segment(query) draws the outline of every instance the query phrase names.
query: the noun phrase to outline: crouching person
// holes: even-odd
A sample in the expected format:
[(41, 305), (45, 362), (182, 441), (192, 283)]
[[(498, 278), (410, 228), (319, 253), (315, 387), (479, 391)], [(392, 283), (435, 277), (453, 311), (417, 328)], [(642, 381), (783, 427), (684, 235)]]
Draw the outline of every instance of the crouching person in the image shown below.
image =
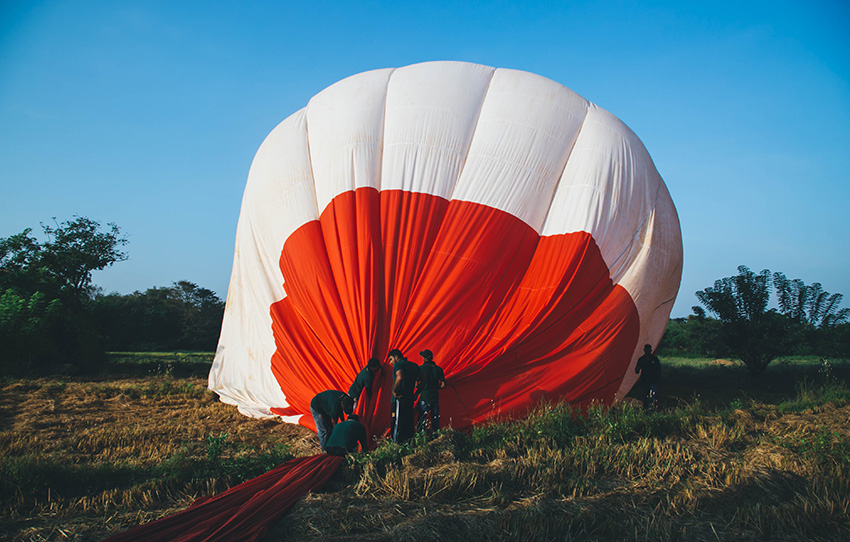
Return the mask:
[(344, 418), (344, 414), (351, 414), (353, 410), (353, 402), (352, 398), (342, 391), (334, 390), (327, 390), (316, 395), (312, 400), (310, 404), (311, 413), (316, 426), (319, 441), (321, 449), (324, 452), (326, 448), (326, 444), (337, 421), (342, 421)]
[(351, 452), (356, 452), (359, 443), (362, 452), (368, 451), (367, 438), (367, 433), (365, 427), (360, 423), (359, 418), (356, 414), (351, 414), (346, 421), (336, 424), (333, 429), (325, 449), (326, 453), (330, 455), (343, 456)]

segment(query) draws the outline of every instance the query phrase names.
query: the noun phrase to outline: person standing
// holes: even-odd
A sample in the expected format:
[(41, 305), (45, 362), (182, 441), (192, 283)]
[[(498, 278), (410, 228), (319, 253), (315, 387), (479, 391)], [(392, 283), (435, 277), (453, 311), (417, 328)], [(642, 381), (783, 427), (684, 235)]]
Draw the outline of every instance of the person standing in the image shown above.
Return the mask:
[(414, 436), (414, 422), (415, 391), (419, 377), (419, 365), (406, 359), (400, 350), (394, 349), (388, 355), (389, 360), (393, 365), (393, 383), (391, 405), (391, 422), (393, 441), (397, 443), (405, 442)]
[(648, 410), (653, 410), (657, 407), (658, 387), (660, 382), (661, 370), (660, 360), (653, 354), (651, 345), (647, 344), (644, 347), (644, 355), (639, 358), (635, 368), (635, 373), (640, 373), (640, 379), (641, 383), (646, 389), (645, 391), (644, 408)]
[(338, 456), (343, 456), (350, 452), (356, 452), (359, 443), (361, 452), (368, 452), (367, 433), (365, 427), (360, 423), (359, 418), (356, 414), (350, 414), (347, 420), (335, 425), (326, 445), (326, 453)]
[(445, 386), (445, 378), (444, 371), (434, 361), (432, 352), (427, 349), (419, 353), (423, 360), (420, 370), (421, 374), (419, 400), (417, 405), (418, 415), (417, 431), (427, 430), (429, 436), (440, 429), (440, 419), (439, 390)]
[(344, 420), (344, 414), (347, 415), (351, 414), (353, 410), (353, 399), (344, 392), (336, 390), (327, 390), (316, 395), (311, 401), (310, 406), (311, 414), (315, 423), (321, 450), (326, 451), (326, 444), (336, 422)]
[(376, 358), (371, 358), (365, 367), (360, 371), (349, 389), (348, 394), (353, 399), (355, 409), (361, 394), (365, 389), (368, 397), (371, 397), (373, 387), (377, 374), (381, 369), (381, 362)]

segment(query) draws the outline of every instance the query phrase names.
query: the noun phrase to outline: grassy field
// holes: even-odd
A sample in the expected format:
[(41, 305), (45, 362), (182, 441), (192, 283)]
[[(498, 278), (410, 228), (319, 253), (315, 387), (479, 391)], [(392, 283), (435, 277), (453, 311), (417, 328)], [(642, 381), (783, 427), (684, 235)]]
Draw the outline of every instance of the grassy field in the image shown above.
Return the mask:
[[(660, 410), (647, 415), (634, 401), (578, 415), (565, 406), (541, 405), (521, 421), (492, 423), (468, 433), (446, 430), (430, 442), (420, 439), (401, 447), (384, 441), (372, 453), (349, 457), (328, 486), (302, 500), (270, 533), (267, 540), (570, 540), (850, 540), (850, 364), (798, 358), (775, 362), (755, 380), (737, 365), (721, 360), (665, 359)], [(66, 377), (2, 380), (0, 389), (0, 540), (95, 540), (188, 507), (196, 497), (212, 494), (259, 474), (290, 458), (319, 452), (315, 435), (298, 426), (246, 418), (205, 389), (211, 354), (125, 354), (114, 354), (108, 370), (99, 378)]]

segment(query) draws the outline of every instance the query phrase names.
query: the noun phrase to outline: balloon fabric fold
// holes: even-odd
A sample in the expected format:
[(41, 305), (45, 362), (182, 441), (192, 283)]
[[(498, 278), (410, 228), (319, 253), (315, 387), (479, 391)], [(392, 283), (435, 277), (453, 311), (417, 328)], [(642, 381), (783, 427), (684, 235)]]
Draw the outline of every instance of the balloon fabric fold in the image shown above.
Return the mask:
[(251, 542), (262, 539), (271, 525), (308, 492), (322, 487), (336, 471), (343, 458), (322, 454), (312, 456), (295, 458), (260, 476), (233, 487), (215, 496), (198, 498), (188, 509), (107, 538), (103, 542), (208, 542), (237, 540)]

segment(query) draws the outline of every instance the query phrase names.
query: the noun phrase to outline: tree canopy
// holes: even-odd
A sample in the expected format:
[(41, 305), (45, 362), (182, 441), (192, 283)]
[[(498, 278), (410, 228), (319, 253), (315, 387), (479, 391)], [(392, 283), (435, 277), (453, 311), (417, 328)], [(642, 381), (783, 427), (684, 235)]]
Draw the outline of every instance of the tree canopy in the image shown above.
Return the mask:
[(171, 287), (152, 287), (143, 292), (137, 291), (129, 295), (111, 294), (98, 296), (93, 303), (94, 312), (105, 335), (107, 349), (125, 351), (166, 351), (178, 349), (211, 351), (216, 348), (225, 304), (215, 293), (192, 282), (183, 280), (176, 282)]
[(782, 272), (776, 272), (773, 276), (780, 312), (786, 316), (798, 322), (820, 328), (831, 327), (847, 322), (850, 317), (850, 308), (839, 308), (843, 294), (831, 294), (825, 291), (819, 281), (807, 286), (801, 279), (789, 280)]
[[(800, 279), (788, 280), (783, 273), (772, 273), (766, 269), (756, 274), (745, 266), (739, 266), (737, 275), (716, 280), (712, 287), (696, 292), (697, 298), (707, 311), (716, 317), (720, 325), (707, 328), (698, 321), (706, 319), (702, 307), (694, 307), (695, 317), (693, 331), (699, 326), (712, 331), (711, 338), (717, 342), (715, 350), (724, 350), (740, 358), (753, 375), (760, 374), (774, 358), (784, 353), (795, 353), (806, 347), (822, 355), (843, 350), (839, 340), (843, 333), (829, 331), (845, 323), (850, 315), (850, 309), (840, 309), (841, 294), (828, 294), (818, 282), (808, 286)], [(674, 334), (677, 341), (682, 342), (688, 337), (681, 323), (677, 323)], [(779, 309), (769, 309), (771, 284), (775, 290)]]
[(62, 286), (70, 291), (75, 301), (80, 302), (91, 294), (90, 290), (92, 271), (101, 270), (117, 262), (127, 260), (127, 254), (120, 249), (127, 243), (126, 237), (121, 236), (119, 227), (113, 223), (108, 223), (106, 231), (100, 231), (100, 222), (84, 217), (77, 216), (74, 220), (62, 222), (54, 227), (41, 225), (49, 239), (42, 247), (42, 262), (55, 276)]
[(22, 294), (31, 294), (38, 291), (48, 295), (61, 296), (65, 302), (80, 305), (92, 296), (91, 285), (92, 273), (127, 259), (127, 254), (120, 249), (128, 242), (116, 224), (108, 223), (104, 232), (99, 222), (86, 217), (75, 216), (73, 220), (66, 220), (53, 226), (42, 224), (42, 228), (47, 240), (41, 243), (31, 235), (32, 229), (28, 228), (18, 234), (5, 238), (0, 238), (0, 287), (14, 289)]

